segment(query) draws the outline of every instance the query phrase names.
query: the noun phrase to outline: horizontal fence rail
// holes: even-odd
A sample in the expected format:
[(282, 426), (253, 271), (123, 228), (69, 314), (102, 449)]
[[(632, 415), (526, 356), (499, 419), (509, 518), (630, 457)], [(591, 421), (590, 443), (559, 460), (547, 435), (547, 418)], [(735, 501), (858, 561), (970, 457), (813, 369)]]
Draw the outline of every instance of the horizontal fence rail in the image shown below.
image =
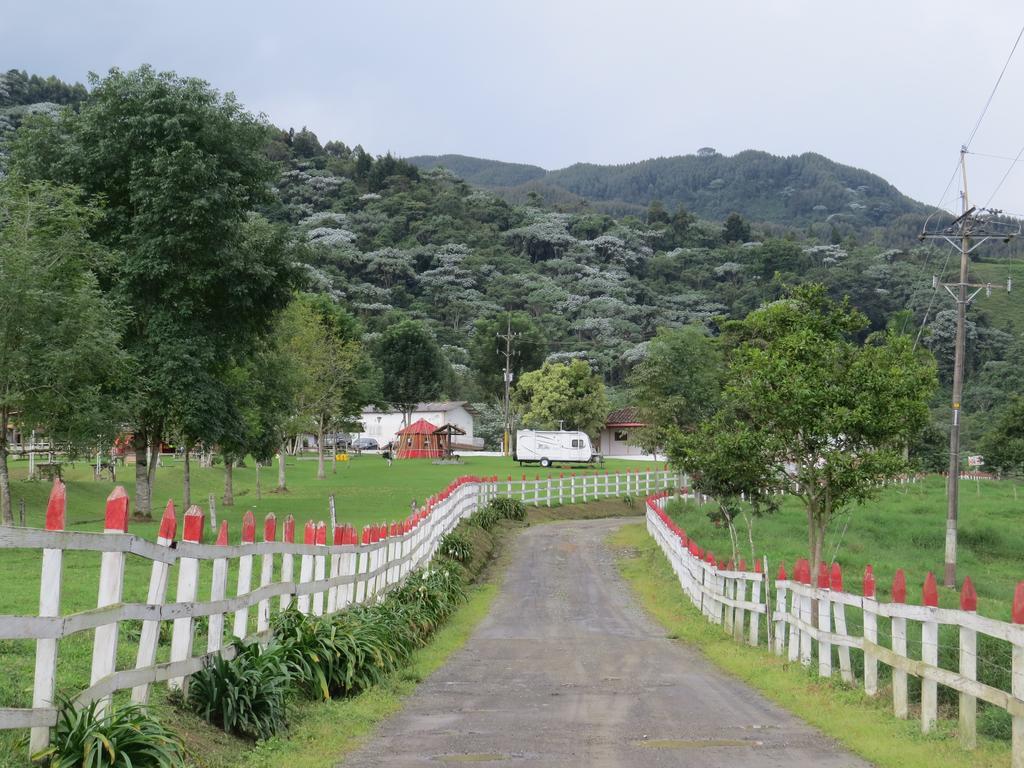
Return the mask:
[[(920, 718), (923, 733), (933, 731), (938, 718), (938, 685), (944, 686), (958, 693), (959, 739), (965, 748), (974, 749), (977, 738), (977, 702), (981, 700), (1006, 711), (1012, 717), (1011, 768), (1024, 768), (1024, 581), (1016, 587), (1011, 623), (977, 615), (977, 598), (969, 578), (964, 581), (959, 610), (939, 608), (936, 581), (929, 573), (922, 588), (922, 605), (906, 604), (906, 578), (901, 569), (894, 576), (891, 602), (877, 601), (872, 566), (867, 566), (860, 595), (845, 591), (840, 565), (821, 566), (813, 584), (808, 561), (797, 561), (791, 578), (780, 565), (772, 591), (758, 562), (750, 573), (744, 563), (723, 562), (699, 547), (665, 512), (668, 491), (649, 496), (646, 503), (647, 529), (663, 551), (691, 602), (713, 623), (720, 624), (737, 640), (762, 647), (811, 669), (816, 662), (819, 677), (833, 677), (837, 660), (841, 680), (856, 685), (853, 651), (857, 653), (865, 693), (873, 697), (879, 695), (879, 664), (890, 667), (894, 716), (909, 718), (908, 676), (918, 678), (921, 684)], [(978, 681), (979, 634), (1009, 644), (1011, 661), (1008, 690)], [(957, 634), (956, 670), (939, 666), (940, 630), (944, 627)], [(912, 635), (920, 637), (920, 659), (908, 653), (908, 622), (919, 625)], [(758, 629), (759, 617), (768, 617), (763, 635)]]
[[(628, 496), (639, 498), (676, 483), (677, 475), (665, 469), (631, 469), (623, 473), (591, 472), (541, 479), (461, 476), (400, 523), (366, 525), (358, 534), (352, 526), (329, 527), (325, 522), (306, 521), (296, 542), (296, 521), (289, 515), (278, 538), (278, 521), (272, 513), (263, 520), (262, 541), (257, 541), (256, 522), (251, 511), (244, 515), (239, 543), (230, 544), (228, 522), (222, 521), (214, 544), (201, 543), (206, 515), (195, 505), (182, 516), (182, 536), (177, 538), (179, 520), (172, 502), (165, 509), (155, 542), (128, 533), (128, 496), (119, 486), (107, 500), (104, 532), (65, 531), (66, 490), (57, 479), (47, 507), (45, 529), (0, 527), (0, 549), (36, 549), (41, 553), (40, 605), (37, 615), (0, 615), (0, 640), (35, 640), (36, 657), (31, 708), (0, 707), (0, 730), (30, 728), (30, 754), (45, 748), (58, 714), (54, 704), (59, 641), (87, 631), (94, 632), (90, 685), (73, 698), (78, 707), (95, 702), (105, 710), (114, 693), (130, 689), (133, 702), (146, 703), (152, 683), (166, 682), (172, 689), (186, 691), (189, 676), (207, 666), (215, 656), (233, 657), (232, 638), (269, 641), (271, 614), (294, 605), (302, 612), (315, 615), (330, 614), (350, 606), (375, 602), (413, 571), (426, 565), (437, 551), (441, 538), (462, 520), (498, 496), (509, 496), (529, 504), (546, 506)], [(60, 612), (64, 552), (98, 552), (100, 561), (96, 608), (71, 614)], [(151, 563), (145, 602), (124, 601), (126, 556)], [(134, 669), (118, 669), (116, 663), (121, 623), (130, 621), (141, 624)], [(193, 648), (203, 633), (197, 620), (205, 619), (205, 647)]]

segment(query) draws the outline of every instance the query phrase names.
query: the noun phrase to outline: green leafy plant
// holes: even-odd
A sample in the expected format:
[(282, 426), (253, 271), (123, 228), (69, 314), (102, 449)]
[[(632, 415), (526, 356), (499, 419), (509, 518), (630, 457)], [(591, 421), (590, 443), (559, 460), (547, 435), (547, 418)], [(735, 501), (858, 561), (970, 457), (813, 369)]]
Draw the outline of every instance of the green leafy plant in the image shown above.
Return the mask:
[(467, 519), (468, 524), (477, 526), (485, 530), (490, 530), (498, 523), (501, 518), (499, 512), (492, 506), (487, 506), (479, 509), (470, 515)]
[(453, 530), (446, 534), (442, 537), (439, 546), (439, 552), (444, 556), (461, 563), (465, 563), (472, 558), (472, 546), (469, 540), (460, 532)]
[(287, 702), (290, 680), (285, 654), (279, 646), (273, 645), (264, 650), (256, 643), (247, 644), (235, 643), (237, 655), (229, 661), (220, 656), (214, 656), (211, 665), (192, 676), (188, 693), (188, 705), (209, 723), (219, 726), (225, 731), (256, 739), (266, 739), (284, 730), (286, 726)]
[(179, 737), (146, 712), (142, 706), (134, 704), (112, 707), (104, 714), (97, 713), (98, 702), (94, 702), (87, 707), (76, 709), (67, 699), (60, 701), (59, 713), (51, 747), (33, 756), (34, 760), (48, 759), (52, 768), (101, 768), (105, 766), (130, 766), (159, 768), (184, 765), (184, 747)]
[(526, 507), (520, 500), (510, 497), (499, 497), (492, 500), (488, 506), (494, 509), (501, 518), (516, 521), (523, 521), (526, 517)]

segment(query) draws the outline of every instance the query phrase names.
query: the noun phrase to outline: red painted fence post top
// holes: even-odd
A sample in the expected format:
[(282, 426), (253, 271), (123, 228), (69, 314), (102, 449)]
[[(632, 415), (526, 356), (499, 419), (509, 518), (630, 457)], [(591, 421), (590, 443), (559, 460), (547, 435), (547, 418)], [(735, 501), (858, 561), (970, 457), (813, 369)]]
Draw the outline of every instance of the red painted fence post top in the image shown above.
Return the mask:
[(202, 541), (204, 525), (204, 515), (201, 509), (195, 505), (191, 505), (184, 515), (183, 534), (184, 541), (192, 543), (198, 543)]
[(221, 523), (216, 541), (216, 545), (221, 546), (227, 546), (229, 542), (228, 540), (229, 536), (228, 525), (228, 521), (224, 520)]
[(862, 585), (862, 592), (865, 597), (874, 597), (875, 595), (876, 584), (872, 566), (869, 563), (865, 568)]
[(332, 539), (333, 545), (338, 546), (345, 544), (344, 537), (345, 530), (343, 526), (333, 528)]
[(161, 518), (160, 527), (158, 537), (171, 542), (175, 537), (177, 532), (177, 523), (175, 509), (173, 500), (168, 500)]
[(283, 540), (287, 543), (294, 543), (295, 539), (295, 521), (293, 515), (289, 514), (285, 519), (283, 529)]
[(109, 532), (117, 531), (126, 534), (128, 526), (128, 510), (129, 500), (124, 487), (119, 485), (111, 492), (106, 501), (105, 518), (105, 530)]
[(277, 524), (276, 517), (273, 513), (269, 513), (265, 516), (264, 525), (264, 541), (276, 541)]
[(971, 612), (976, 612), (977, 608), (977, 596), (970, 577), (966, 577), (962, 585), (960, 597), (960, 606), (961, 610)]
[(370, 537), (371, 533), (369, 527), (363, 527), (361, 531), (361, 544), (366, 545), (370, 543)]
[(824, 562), (820, 562), (819, 565), (817, 579), (817, 587), (821, 589), (828, 589), (830, 586), (830, 581), (828, 567)]
[(1012, 622), (1018, 624), (1024, 624), (1024, 582), (1018, 582), (1015, 589), (1012, 612)]
[(314, 544), (316, 535), (316, 527), (313, 521), (307, 520), (304, 525), (303, 538), (303, 543), (307, 545)]
[(777, 573), (777, 580), (787, 580), (788, 577), (784, 563), (780, 563)]
[(251, 510), (247, 510), (243, 516), (242, 525), (242, 531), (241, 540), (243, 544), (250, 544), (255, 542), (255, 524), (254, 515)]
[(745, 572), (747, 571), (747, 565), (745, 559), (741, 558), (739, 563), (738, 570)]
[(323, 520), (316, 524), (315, 531), (315, 543), (322, 546), (326, 545), (326, 524)]
[(761, 561), (757, 560), (756, 560), (754, 564), (754, 572), (757, 573), (762, 573), (762, 566)]
[(830, 579), (830, 587), (832, 591), (841, 592), (843, 591), (843, 583), (841, 567), (839, 563), (833, 563), (831, 568)]
[(66, 487), (60, 479), (55, 478), (51, 490), (47, 506), (45, 522), (45, 526), (46, 530), (64, 530), (66, 522), (65, 516), (66, 508)]
[(937, 586), (934, 574), (929, 571), (926, 576), (923, 587), (922, 594), (922, 601), (925, 606), (934, 607), (938, 607), (938, 599)]
[(895, 603), (906, 603), (906, 580), (904, 570), (898, 569), (894, 576), (892, 587), (892, 598)]

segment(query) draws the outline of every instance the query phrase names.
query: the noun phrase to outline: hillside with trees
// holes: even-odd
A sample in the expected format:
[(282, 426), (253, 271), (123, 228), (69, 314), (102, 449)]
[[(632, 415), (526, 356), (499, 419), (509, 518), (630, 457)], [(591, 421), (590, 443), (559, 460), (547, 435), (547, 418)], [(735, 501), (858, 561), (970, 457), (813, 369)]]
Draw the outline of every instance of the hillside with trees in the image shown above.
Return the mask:
[[(891, 327), (937, 356), (940, 385), (949, 390), (953, 313), (943, 294), (932, 287), (931, 275), (942, 270), (946, 252), (917, 242), (920, 207), (878, 177), (811, 155), (783, 159), (751, 151), (728, 159), (708, 149), (694, 156), (647, 161), (607, 171), (580, 165), (555, 173), (578, 204), (562, 208), (535, 194), (518, 204), (471, 184), (450, 170), (371, 152), (336, 139), (324, 141), (309, 129), (284, 129), (244, 117), (248, 144), (264, 158), (257, 175), (269, 181), (268, 193), (251, 196), (252, 213), (236, 222), (238, 243), (249, 237), (259, 252), (285, 253), (293, 266), (279, 288), (325, 297), (346, 314), (344, 339), (358, 340), (373, 369), (355, 374), (354, 382), (377, 382), (396, 328), (411, 320), (429, 334), (443, 360), (424, 363), (438, 381), (431, 396), (473, 400), (483, 415), (481, 433), (494, 434), (500, 393), (495, 335), (510, 322), (525, 345), (514, 367), (517, 379), (547, 363), (586, 362), (605, 384), (611, 409), (635, 402), (638, 393), (628, 385), (659, 333), (689, 326), (715, 338), (727, 321), (740, 319), (801, 283), (819, 283), (835, 301), (847, 296), (867, 320), (860, 337)], [(967, 446), (979, 443), (1008, 396), (1019, 388), (1024, 347), (1014, 302), (981, 302), (970, 310), (965, 432)], [(549, 183), (534, 167), (462, 159), (461, 172), (478, 183)], [(48, 109), (26, 119), (15, 143), (25, 149), (54, 125), (75, 124), (73, 100), (64, 114)], [(588, 203), (576, 193), (608, 198), (656, 199), (616, 218)], [(935, 425), (918, 451), (940, 456), (948, 395), (940, 392), (934, 400)], [(188, 426), (193, 439), (225, 438), (233, 417), (223, 424)], [(350, 403), (310, 432), (342, 428), (358, 404)], [(99, 186), (82, 170), (57, 167), (40, 175), (79, 178), (88, 189)], [(229, 251), (210, 250), (211, 256), (253, 271), (259, 264)], [(980, 263), (977, 268), (997, 277), (1020, 269), (1016, 262)], [(406, 403), (409, 398), (376, 385), (363, 398)], [(279, 441), (296, 430), (296, 405), (283, 426), (274, 425)], [(102, 243), (117, 249), (116, 230), (102, 229)], [(44, 145), (27, 155), (49, 161)], [(209, 393), (231, 391), (208, 382)], [(278, 304), (283, 294), (265, 285)], [(174, 417), (185, 425), (188, 412)]]

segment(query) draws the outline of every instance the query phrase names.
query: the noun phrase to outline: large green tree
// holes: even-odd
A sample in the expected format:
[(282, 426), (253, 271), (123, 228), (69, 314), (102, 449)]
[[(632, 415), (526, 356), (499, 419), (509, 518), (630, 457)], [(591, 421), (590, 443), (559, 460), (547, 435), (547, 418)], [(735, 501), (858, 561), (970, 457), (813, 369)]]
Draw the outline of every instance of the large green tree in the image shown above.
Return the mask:
[(111, 437), (118, 418), (117, 403), (109, 400), (110, 384), (125, 373), (117, 339), (125, 316), (100, 292), (93, 270), (106, 268), (109, 254), (90, 241), (87, 232), (99, 214), (98, 209), (83, 205), (76, 190), (41, 182), (25, 184), (10, 176), (0, 181), (0, 514), (3, 524), (13, 523), (8, 465), (9, 429), (14, 426), (24, 431), (40, 427), (54, 444), (83, 443), (95, 450), (103, 437)]
[(40, 116), (24, 125), (14, 146), (13, 165), (27, 176), (71, 182), (104, 199), (104, 214), (91, 229), (92, 237), (119, 254), (100, 275), (101, 285), (129, 318), (123, 341), (134, 365), (134, 376), (123, 384), (136, 456), (136, 511), (142, 517), (150, 516), (150, 489), (155, 463), (149, 464), (147, 447), (158, 447), (169, 417), (203, 388), (218, 384), (234, 353), (268, 330), (271, 320), (292, 296), (293, 269), (279, 238), (269, 234), (264, 224), (251, 220), (251, 211), (267, 198), (275, 171), (263, 152), (268, 130), (263, 122), (244, 110), (231, 94), (221, 95), (201, 80), (157, 72), (146, 66), (128, 73), (113, 69), (105, 78), (91, 77), (92, 91), (78, 112), (64, 111), (57, 120)]
[(754, 311), (727, 329), (732, 349), (722, 406), (754, 434), (765, 469), (764, 475), (773, 479), (774, 487), (801, 499), (807, 516), (809, 557), (815, 570), (821, 561), (826, 528), (837, 514), (877, 493), (881, 482), (906, 470), (905, 447), (928, 421), (928, 402), (936, 386), (935, 364), (930, 355), (914, 351), (911, 338), (893, 333), (871, 333), (862, 344), (857, 337), (866, 330), (867, 319), (846, 302), (832, 302), (821, 285), (809, 284), (792, 289), (786, 297)]
[(714, 413), (718, 405), (724, 368), (724, 362), (717, 344), (702, 326), (686, 326), (674, 329), (661, 328), (648, 345), (646, 355), (633, 369), (628, 381), (631, 402), (639, 408), (641, 419), (648, 425), (639, 432), (640, 444), (652, 452), (664, 449), (671, 433), (691, 430)]
[(561, 425), (566, 429), (583, 431), (594, 437), (604, 423), (608, 410), (608, 403), (603, 382), (600, 376), (594, 373), (585, 361), (577, 359), (567, 363), (545, 363), (543, 368), (523, 374), (514, 391), (514, 402), (522, 411), (522, 422), (526, 427), (540, 429), (557, 429)]
[(471, 361), (479, 386), (488, 395), (500, 399), (504, 396), (504, 372), (506, 361), (506, 345), (504, 337), (510, 332), (514, 335), (509, 344), (511, 355), (508, 362), (515, 382), (523, 372), (539, 368), (543, 363), (547, 353), (546, 339), (540, 329), (526, 313), (510, 311), (476, 322), (470, 348)]
[(382, 373), (381, 399), (403, 412), (404, 423), (408, 425), (413, 410), (419, 402), (428, 401), (439, 396), (447, 373), (448, 363), (432, 334), (419, 322), (412, 320), (403, 320), (385, 329), (377, 343), (375, 356)]
[(998, 412), (994, 426), (985, 437), (981, 445), (984, 456), (985, 465), (1002, 474), (1024, 474), (1024, 397), (1016, 396)]

